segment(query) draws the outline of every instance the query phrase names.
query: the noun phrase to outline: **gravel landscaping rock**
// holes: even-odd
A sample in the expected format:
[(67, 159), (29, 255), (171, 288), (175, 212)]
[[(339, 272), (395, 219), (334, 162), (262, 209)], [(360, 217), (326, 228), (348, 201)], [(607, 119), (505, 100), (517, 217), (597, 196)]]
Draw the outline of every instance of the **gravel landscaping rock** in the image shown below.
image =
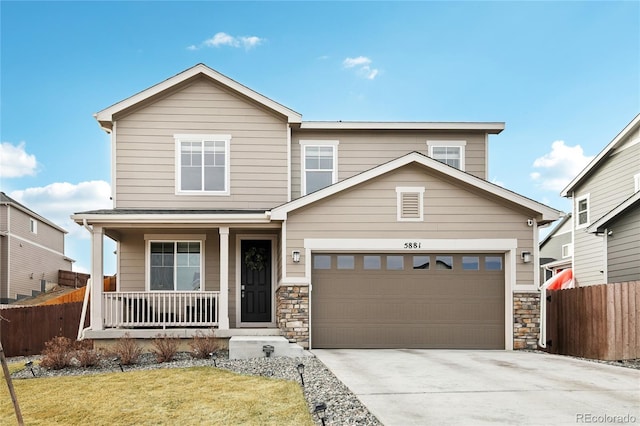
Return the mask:
[[(297, 367), (301, 363), (305, 365), (303, 374), (304, 384), (303, 389), (309, 411), (313, 413), (315, 406), (323, 401), (327, 406), (325, 425), (358, 425), (373, 426), (381, 424), (346, 386), (334, 376), (322, 362), (312, 355), (301, 358), (274, 357), (243, 360), (229, 360), (227, 351), (218, 351), (215, 361), (216, 367), (241, 374), (283, 379), (302, 383)], [(142, 355), (136, 364), (121, 366), (125, 372), (166, 368), (180, 368), (198, 366), (214, 366), (214, 359), (201, 360), (192, 358), (189, 353), (181, 352), (176, 355), (174, 362), (157, 363), (153, 354), (147, 353)], [(102, 357), (98, 366), (86, 368), (74, 367), (57, 370), (47, 370), (34, 364), (33, 371), (36, 377), (45, 377), (96, 374), (120, 371), (120, 365), (111, 357)], [(29, 379), (34, 377), (30, 369), (26, 368), (13, 374), (13, 379)], [(11, 358), (8, 362), (26, 362), (40, 357)], [(312, 417), (318, 425), (322, 424), (316, 415)]]

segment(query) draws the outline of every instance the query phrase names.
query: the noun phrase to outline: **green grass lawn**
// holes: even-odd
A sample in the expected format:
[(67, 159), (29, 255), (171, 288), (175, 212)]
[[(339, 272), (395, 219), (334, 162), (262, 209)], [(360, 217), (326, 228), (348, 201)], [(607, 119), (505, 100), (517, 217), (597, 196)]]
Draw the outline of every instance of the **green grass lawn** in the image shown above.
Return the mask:
[[(13, 380), (25, 425), (203, 425), (314, 425), (299, 384), (289, 381), (242, 375), (210, 367), (195, 367), (183, 369), (160, 369), (145, 371), (134, 371), (82, 376), (68, 376)], [(0, 393), (0, 425), (17, 424), (8, 388), (3, 377)]]

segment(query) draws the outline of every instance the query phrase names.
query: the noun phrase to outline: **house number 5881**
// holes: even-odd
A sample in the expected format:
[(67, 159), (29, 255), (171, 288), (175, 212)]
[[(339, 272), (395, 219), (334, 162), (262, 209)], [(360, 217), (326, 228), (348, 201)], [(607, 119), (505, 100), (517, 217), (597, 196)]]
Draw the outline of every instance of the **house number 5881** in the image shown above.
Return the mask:
[(404, 248), (407, 249), (417, 249), (421, 248), (421, 243), (419, 242), (405, 242), (404, 244)]

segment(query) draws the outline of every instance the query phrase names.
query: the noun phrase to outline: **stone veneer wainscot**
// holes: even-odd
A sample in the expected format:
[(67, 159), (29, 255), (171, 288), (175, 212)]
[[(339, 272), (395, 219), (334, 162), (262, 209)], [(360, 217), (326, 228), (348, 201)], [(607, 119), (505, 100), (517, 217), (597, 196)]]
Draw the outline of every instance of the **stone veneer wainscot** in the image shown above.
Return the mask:
[(514, 334), (513, 349), (537, 349), (538, 338), (540, 331), (540, 292), (534, 293), (514, 293), (513, 298), (514, 312)]
[(286, 338), (292, 343), (296, 343), (306, 349), (309, 349), (309, 286), (288, 285), (279, 287), (277, 291), (277, 323), (278, 327)]

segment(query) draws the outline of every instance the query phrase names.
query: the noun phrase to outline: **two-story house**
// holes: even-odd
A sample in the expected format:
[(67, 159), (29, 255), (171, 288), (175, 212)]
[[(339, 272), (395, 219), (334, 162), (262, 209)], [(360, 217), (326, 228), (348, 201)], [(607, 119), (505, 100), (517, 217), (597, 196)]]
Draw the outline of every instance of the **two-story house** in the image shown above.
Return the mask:
[(117, 292), (103, 292), (100, 283), (92, 283), (91, 326), (83, 335), (88, 338), (116, 338), (127, 332), (138, 339), (157, 335), (159, 326), (179, 336), (190, 336), (199, 328), (215, 327), (217, 336), (280, 335), (307, 348), (513, 348), (536, 343), (535, 329), (524, 327), (513, 305), (538, 297), (538, 227), (558, 219), (560, 212), (487, 181), (487, 139), (505, 129), (502, 122), (304, 122), (300, 114), (207, 67), (201, 63), (95, 114), (100, 126), (111, 135), (113, 209), (75, 213), (74, 220), (91, 230), (93, 253), (92, 276), (102, 276), (103, 236), (117, 241)]
[(572, 243), (573, 232), (572, 215), (569, 213), (562, 217), (548, 234), (540, 241), (539, 248), (539, 261), (541, 269), (540, 280), (540, 284), (542, 284), (554, 275), (563, 270), (571, 267), (572, 263), (573, 249), (573, 241)]
[(573, 273), (577, 286), (583, 286), (617, 282), (640, 280), (640, 115), (637, 115), (566, 187), (560, 195), (573, 199), (573, 238), (574, 244)]
[(44, 292), (48, 283), (57, 283), (59, 270), (71, 270), (74, 261), (64, 255), (64, 238), (67, 231), (8, 196), (0, 191), (0, 303), (9, 303)]

